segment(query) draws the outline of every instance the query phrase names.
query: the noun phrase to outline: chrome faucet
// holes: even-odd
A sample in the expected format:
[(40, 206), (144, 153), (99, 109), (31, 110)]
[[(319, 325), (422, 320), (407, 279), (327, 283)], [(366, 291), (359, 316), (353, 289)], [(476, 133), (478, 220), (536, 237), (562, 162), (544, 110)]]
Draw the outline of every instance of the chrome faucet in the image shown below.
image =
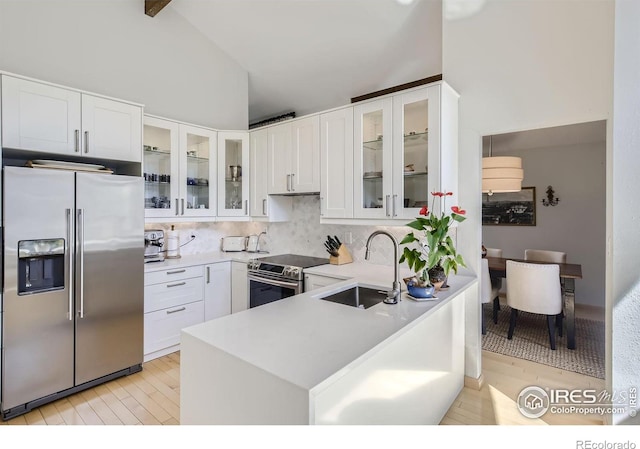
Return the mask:
[(385, 231), (378, 230), (373, 232), (368, 238), (366, 245), (365, 259), (369, 261), (370, 251), (369, 247), (372, 240), (376, 235), (381, 234), (388, 236), (392, 241), (394, 245), (394, 280), (392, 290), (387, 292), (387, 298), (383, 302), (387, 304), (397, 304), (400, 299), (401, 288), (400, 286), (399, 277), (398, 250), (399, 248), (398, 243), (395, 237), (389, 233)]
[(260, 248), (260, 237), (263, 235), (267, 235), (267, 232), (265, 231), (261, 231), (263, 232), (260, 232), (257, 238), (256, 251), (257, 252), (259, 253), (261, 251)]

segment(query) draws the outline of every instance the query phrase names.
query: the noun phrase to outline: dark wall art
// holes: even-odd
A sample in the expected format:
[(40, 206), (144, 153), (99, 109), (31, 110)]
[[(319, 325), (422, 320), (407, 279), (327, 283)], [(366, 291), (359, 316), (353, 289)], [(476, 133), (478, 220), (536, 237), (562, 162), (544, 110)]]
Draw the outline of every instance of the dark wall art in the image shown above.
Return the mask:
[(520, 192), (500, 193), (495, 193), (491, 196), (486, 193), (482, 195), (482, 225), (505, 225), (536, 226), (536, 205), (535, 187), (523, 187)]

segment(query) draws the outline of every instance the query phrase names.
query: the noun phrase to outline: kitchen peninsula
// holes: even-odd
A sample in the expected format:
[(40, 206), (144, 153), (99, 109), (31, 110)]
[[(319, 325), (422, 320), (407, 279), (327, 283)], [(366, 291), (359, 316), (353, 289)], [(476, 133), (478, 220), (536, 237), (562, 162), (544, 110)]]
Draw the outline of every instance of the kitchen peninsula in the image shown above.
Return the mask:
[[(387, 290), (389, 286), (379, 277), (374, 282), (365, 274), (378, 266), (363, 263), (350, 266), (353, 278), (295, 296), (183, 329), (181, 340), (181, 424), (438, 424), (462, 388), (464, 381), (464, 299), (477, 279), (469, 276), (450, 276), (450, 290), (438, 292), (438, 300), (417, 302), (407, 298), (404, 292), (402, 301), (396, 305), (379, 303), (365, 310), (322, 300), (326, 296), (358, 286)], [(335, 269), (329, 265), (313, 268), (316, 274)]]

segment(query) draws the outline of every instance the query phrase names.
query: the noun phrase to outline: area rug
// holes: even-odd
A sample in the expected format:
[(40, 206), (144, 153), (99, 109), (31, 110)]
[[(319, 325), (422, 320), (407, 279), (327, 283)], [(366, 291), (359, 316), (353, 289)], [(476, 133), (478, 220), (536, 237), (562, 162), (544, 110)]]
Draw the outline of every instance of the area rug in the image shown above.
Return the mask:
[(576, 318), (576, 350), (567, 349), (567, 342), (566, 331), (563, 337), (556, 336), (556, 350), (550, 350), (546, 317), (541, 315), (519, 312), (512, 341), (507, 339), (511, 308), (502, 304), (498, 316), (498, 325), (494, 324), (492, 318), (491, 304), (484, 304), (487, 330), (487, 334), (482, 336), (482, 349), (488, 351), (547, 365), (597, 378), (604, 379), (605, 373), (605, 338), (604, 323), (600, 321)]

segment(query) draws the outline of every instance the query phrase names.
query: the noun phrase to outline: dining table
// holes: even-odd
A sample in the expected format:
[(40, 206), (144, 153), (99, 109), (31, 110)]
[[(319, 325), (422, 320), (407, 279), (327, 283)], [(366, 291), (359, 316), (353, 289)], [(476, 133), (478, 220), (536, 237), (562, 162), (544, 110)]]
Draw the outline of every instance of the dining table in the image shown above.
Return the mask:
[[(559, 266), (561, 288), (562, 290), (564, 321), (566, 327), (567, 341), (567, 345), (568, 349), (576, 349), (575, 328), (575, 279), (582, 279), (582, 269), (580, 264), (560, 263), (553, 263)], [(506, 263), (509, 260), (519, 262), (545, 264), (551, 264), (551, 263), (520, 259), (491, 257), (486, 257), (489, 267), (490, 277), (495, 278), (507, 278)]]

